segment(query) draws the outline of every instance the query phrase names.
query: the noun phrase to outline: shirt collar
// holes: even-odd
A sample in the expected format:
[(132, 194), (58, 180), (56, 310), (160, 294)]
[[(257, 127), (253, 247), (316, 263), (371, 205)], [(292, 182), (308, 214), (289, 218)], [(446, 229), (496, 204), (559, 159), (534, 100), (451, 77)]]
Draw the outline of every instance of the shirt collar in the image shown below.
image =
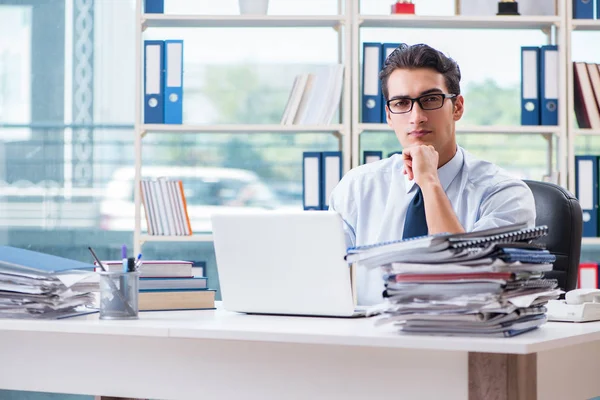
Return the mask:
[[(438, 175), (444, 191), (446, 191), (448, 187), (453, 180), (456, 176), (462, 167), (464, 159), (464, 155), (462, 149), (457, 145), (457, 150), (453, 158), (442, 167), (438, 169)], [(404, 175), (406, 193), (410, 192), (415, 184), (414, 180), (409, 180), (407, 175)]]

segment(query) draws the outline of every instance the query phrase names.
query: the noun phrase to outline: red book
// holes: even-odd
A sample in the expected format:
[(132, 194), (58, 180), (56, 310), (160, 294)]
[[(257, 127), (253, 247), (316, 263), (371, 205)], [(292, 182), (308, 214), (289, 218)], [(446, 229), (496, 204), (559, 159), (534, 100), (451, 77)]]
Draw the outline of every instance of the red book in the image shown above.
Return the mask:
[(468, 280), (477, 279), (498, 279), (507, 280), (512, 278), (512, 273), (508, 272), (478, 272), (474, 273), (461, 273), (439, 274), (399, 274), (395, 276), (395, 282), (411, 282), (418, 281), (422, 282), (427, 281), (446, 281), (466, 279)]
[(598, 288), (598, 263), (580, 263), (578, 271), (578, 279), (577, 288), (591, 288), (595, 289)]

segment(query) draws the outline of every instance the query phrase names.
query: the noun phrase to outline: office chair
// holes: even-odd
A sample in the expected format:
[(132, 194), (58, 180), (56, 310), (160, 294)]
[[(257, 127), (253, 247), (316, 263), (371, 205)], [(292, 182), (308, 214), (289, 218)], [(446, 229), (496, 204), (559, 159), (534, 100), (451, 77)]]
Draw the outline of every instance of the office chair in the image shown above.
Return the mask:
[(578, 200), (569, 192), (562, 187), (551, 183), (525, 180), (525, 182), (533, 192), (536, 210), (536, 226), (547, 225), (549, 229), (548, 235), (537, 240), (535, 242), (544, 243), (549, 251), (557, 256), (553, 270), (544, 275), (549, 278), (554, 278), (558, 280), (558, 286), (563, 290), (567, 291), (576, 289), (581, 248), (582, 234), (582, 211)]

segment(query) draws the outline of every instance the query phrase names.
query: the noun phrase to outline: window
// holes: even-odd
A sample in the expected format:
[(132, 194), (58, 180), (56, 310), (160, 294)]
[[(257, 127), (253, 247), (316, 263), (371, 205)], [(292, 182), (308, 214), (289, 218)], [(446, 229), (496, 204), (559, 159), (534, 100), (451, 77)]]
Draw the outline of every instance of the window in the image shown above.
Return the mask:
[[(134, 1), (93, 0), (0, 0), (0, 36), (11, 39), (0, 41), (0, 227), (0, 243), (28, 248), (91, 262), (85, 247), (92, 245), (101, 258), (115, 258), (122, 243), (133, 246), (128, 214), (133, 190), (130, 177), (115, 185), (117, 170), (134, 167), (133, 126), (135, 107)], [(182, 29), (150, 28), (145, 32), (145, 39), (184, 39), (184, 121), (190, 124), (263, 124), (279, 122), (296, 73), (316, 71), (338, 61), (338, 34), (331, 28)], [(332, 135), (315, 133), (293, 134), (258, 133), (148, 134), (143, 140), (143, 174), (153, 167), (212, 168), (247, 171), (255, 175), (251, 180), (186, 178), (190, 203), (198, 206), (301, 207), (301, 152), (338, 150), (339, 140)], [(546, 37), (539, 31), (497, 31), (361, 28), (361, 41), (428, 43), (457, 59), (463, 72), (462, 89), (466, 99), (465, 125), (519, 125), (520, 45), (543, 45)], [(540, 179), (547, 174), (548, 141), (539, 135), (464, 134), (458, 137), (459, 143), (474, 154), (498, 164), (523, 177)], [(148, 243), (143, 246), (145, 258), (179, 258), (208, 261), (209, 276), (217, 286), (212, 243)], [(270, 0), (269, 14), (337, 15), (337, 0)], [(238, 14), (237, 0), (166, 0), (167, 13)], [(366, 132), (359, 137), (361, 150), (383, 150), (385, 154), (401, 149), (392, 132)], [(416, 3), (420, 14), (453, 14), (454, 0), (420, 0)], [(596, 62), (587, 50), (593, 47), (597, 34), (585, 33), (574, 42), (573, 59)], [(361, 1), (364, 13), (389, 14), (390, 0)], [(596, 138), (578, 138), (577, 153), (599, 151)], [(118, 217), (111, 207), (124, 212), (124, 225), (109, 227)], [(556, 165), (556, 153), (549, 158)], [(115, 208), (113, 201), (125, 202)]]

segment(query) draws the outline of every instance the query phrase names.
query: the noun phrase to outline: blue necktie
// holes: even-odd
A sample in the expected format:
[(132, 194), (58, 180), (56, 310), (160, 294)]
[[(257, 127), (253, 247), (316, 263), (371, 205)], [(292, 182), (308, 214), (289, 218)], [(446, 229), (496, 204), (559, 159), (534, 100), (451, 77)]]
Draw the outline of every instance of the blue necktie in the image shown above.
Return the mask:
[(403, 234), (403, 239), (428, 235), (428, 230), (423, 197), (421, 189), (417, 186), (418, 190), (408, 207), (406, 217)]

